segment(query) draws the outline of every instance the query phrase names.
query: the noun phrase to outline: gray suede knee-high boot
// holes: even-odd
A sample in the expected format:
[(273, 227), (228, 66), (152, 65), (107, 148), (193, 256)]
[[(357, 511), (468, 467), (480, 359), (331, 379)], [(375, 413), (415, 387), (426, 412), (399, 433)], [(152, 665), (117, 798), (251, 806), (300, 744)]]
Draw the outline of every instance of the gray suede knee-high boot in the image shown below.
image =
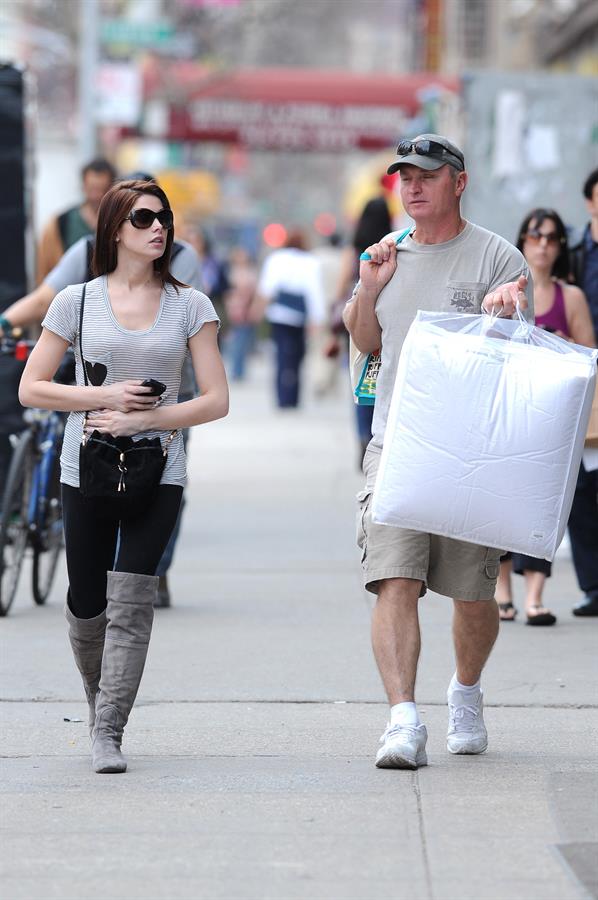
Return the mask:
[(91, 619), (79, 619), (72, 612), (69, 605), (70, 594), (67, 594), (67, 602), (65, 608), (65, 614), (69, 627), (69, 638), (75, 661), (81, 675), (88, 704), (89, 711), (88, 726), (91, 735), (95, 719), (95, 703), (99, 686), (106, 625), (106, 611)]
[(92, 763), (95, 773), (116, 773), (126, 771), (127, 762), (121, 753), (122, 734), (137, 694), (145, 663), (151, 633), (158, 582), (158, 577), (121, 572), (108, 572), (107, 587), (107, 623), (99, 692), (96, 699), (96, 715), (92, 738)]

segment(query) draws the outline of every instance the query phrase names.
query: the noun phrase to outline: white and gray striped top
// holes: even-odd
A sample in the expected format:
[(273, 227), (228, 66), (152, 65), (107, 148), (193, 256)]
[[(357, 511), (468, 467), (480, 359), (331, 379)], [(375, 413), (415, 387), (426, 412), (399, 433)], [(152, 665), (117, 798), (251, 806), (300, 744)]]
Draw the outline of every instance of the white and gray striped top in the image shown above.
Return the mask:
[[(167, 385), (162, 401), (166, 406), (177, 402), (182, 367), (188, 347), (188, 339), (197, 333), (205, 322), (219, 321), (211, 301), (205, 294), (188, 287), (176, 289), (167, 284), (161, 294), (160, 309), (152, 328), (141, 331), (128, 330), (120, 325), (113, 314), (108, 295), (106, 276), (101, 276), (87, 283), (83, 328), (83, 353), (87, 364), (88, 379), (95, 384), (111, 384), (133, 378), (153, 378)], [(83, 284), (69, 286), (56, 295), (41, 325), (69, 342), (75, 349), (77, 385), (85, 385), (78, 339), (80, 306)], [(61, 482), (74, 487), (79, 487), (79, 447), (81, 442), (84, 413), (71, 411), (66, 425), (61, 459)], [(167, 462), (161, 480), (161, 484), (184, 485), (186, 480), (185, 453), (180, 431), (170, 445)], [(168, 432), (147, 431), (135, 437), (166, 437)]]

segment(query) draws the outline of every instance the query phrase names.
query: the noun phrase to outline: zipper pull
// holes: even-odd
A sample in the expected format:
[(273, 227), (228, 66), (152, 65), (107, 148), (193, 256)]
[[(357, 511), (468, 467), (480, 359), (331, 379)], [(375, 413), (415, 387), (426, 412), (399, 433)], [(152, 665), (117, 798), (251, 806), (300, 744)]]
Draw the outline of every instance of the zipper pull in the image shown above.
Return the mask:
[(121, 452), (118, 466), (120, 474), (119, 483), (118, 482), (117, 492), (126, 492), (125, 475), (127, 471), (126, 467), (124, 466), (125, 456), (123, 452)]

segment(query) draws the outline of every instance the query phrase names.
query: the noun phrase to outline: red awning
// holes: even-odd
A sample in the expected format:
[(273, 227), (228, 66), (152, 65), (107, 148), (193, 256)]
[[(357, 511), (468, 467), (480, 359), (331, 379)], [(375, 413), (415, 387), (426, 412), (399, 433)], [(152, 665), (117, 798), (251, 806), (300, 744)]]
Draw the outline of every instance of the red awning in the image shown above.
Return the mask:
[(178, 63), (168, 66), (152, 61), (144, 71), (145, 99), (166, 102), (170, 112), (168, 133), (164, 137), (176, 140), (210, 140), (238, 142), (255, 148), (338, 150), (359, 147), (372, 149), (390, 146), (403, 134), (409, 120), (421, 113), (424, 102), (444, 94), (459, 92), (458, 78), (422, 73), (402, 76), (368, 75), (342, 71), (283, 68), (216, 70), (190, 63)]
[(181, 100), (202, 97), (221, 98), (268, 103), (318, 103), (334, 105), (368, 105), (397, 107), (410, 116), (415, 115), (421, 107), (422, 96), (427, 92), (440, 91), (458, 92), (460, 84), (458, 77), (424, 73), (402, 75), (364, 74), (344, 71), (284, 68), (218, 70), (187, 62), (173, 64), (169, 66), (153, 61), (146, 66), (144, 77), (146, 97), (167, 96)]

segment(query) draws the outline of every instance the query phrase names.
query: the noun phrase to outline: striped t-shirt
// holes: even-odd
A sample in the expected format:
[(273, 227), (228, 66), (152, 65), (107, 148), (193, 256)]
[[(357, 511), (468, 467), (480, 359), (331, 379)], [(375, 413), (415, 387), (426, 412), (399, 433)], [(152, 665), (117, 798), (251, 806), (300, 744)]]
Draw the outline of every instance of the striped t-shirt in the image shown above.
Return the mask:
[[(188, 347), (188, 340), (197, 333), (205, 322), (220, 321), (208, 296), (192, 288), (176, 288), (168, 283), (163, 289), (157, 318), (149, 329), (138, 331), (126, 329), (115, 318), (109, 300), (106, 276), (101, 276), (87, 283), (84, 314), (82, 343), (89, 383), (96, 385), (110, 384), (131, 379), (153, 378), (167, 385), (162, 398), (163, 406), (177, 403), (182, 367)], [(83, 285), (72, 285), (57, 293), (41, 325), (73, 345), (76, 359), (76, 384), (85, 385), (78, 340), (80, 307)], [(74, 487), (79, 487), (79, 448), (82, 436), (84, 412), (70, 412), (65, 430), (61, 459), (61, 482)], [(179, 431), (170, 444), (167, 461), (161, 480), (161, 484), (184, 485), (186, 480), (185, 456), (182, 435)], [(138, 434), (135, 438), (160, 436), (163, 441), (169, 432), (148, 431)]]

